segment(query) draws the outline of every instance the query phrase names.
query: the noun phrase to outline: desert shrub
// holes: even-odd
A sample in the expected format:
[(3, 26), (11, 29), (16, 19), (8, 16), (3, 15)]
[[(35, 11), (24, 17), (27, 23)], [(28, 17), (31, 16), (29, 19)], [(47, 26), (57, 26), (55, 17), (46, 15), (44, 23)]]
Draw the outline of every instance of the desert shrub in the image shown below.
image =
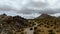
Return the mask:
[(48, 30), (48, 32), (53, 32), (53, 30)]
[(48, 25), (47, 28), (50, 28)]
[(49, 34), (56, 34), (54, 32), (50, 32)]
[(21, 32), (21, 30), (17, 30), (17, 32)]
[(37, 29), (37, 32), (41, 32), (40, 28), (38, 31)]
[(49, 28), (49, 26), (48, 25), (44, 25), (44, 27)]
[(33, 30), (33, 28), (30, 28), (30, 30)]
[(48, 21), (47, 25), (50, 25)]
[(40, 34), (37, 32), (33, 32), (33, 34)]
[(54, 30), (49, 30), (49, 32), (48, 30), (49, 34), (56, 34), (52, 31)]
[(13, 34), (12, 30), (11, 32), (6, 33), (8, 34)]
[(54, 25), (49, 25), (52, 27)]
[(57, 30), (56, 31), (56, 32), (60, 32), (60, 29), (59, 29)]
[(24, 31), (24, 29), (21, 29), (21, 31)]
[(58, 27), (54, 26), (54, 30), (55, 29)]
[(21, 34), (26, 34), (23, 32), (21, 32)]
[(37, 26), (42, 26), (40, 24)]
[(34, 27), (34, 30), (38, 29), (36, 28), (38, 27)]

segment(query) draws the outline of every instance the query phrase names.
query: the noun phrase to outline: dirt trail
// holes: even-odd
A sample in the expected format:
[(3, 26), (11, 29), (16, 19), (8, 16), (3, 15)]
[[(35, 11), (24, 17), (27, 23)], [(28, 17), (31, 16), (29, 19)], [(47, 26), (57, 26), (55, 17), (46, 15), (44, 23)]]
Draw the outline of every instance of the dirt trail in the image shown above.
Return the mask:
[[(26, 32), (28, 33), (26, 34), (33, 34), (34, 30), (34, 27), (38, 27), (36, 26), (39, 25), (35, 22), (36, 25), (33, 26), (33, 27), (27, 28), (23, 31)], [(30, 28), (33, 28), (33, 30), (30, 30)]]

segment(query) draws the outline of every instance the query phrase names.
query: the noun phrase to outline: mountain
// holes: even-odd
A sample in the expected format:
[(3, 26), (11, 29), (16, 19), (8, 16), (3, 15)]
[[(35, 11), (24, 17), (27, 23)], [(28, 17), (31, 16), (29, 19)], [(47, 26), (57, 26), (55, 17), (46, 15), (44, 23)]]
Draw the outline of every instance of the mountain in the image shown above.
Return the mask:
[(0, 16), (0, 34), (11, 34), (9, 33), (13, 34), (17, 32), (18, 30), (19, 32), (21, 28), (22, 29), (28, 27), (29, 24), (27, 19), (24, 18), (20, 16), (12, 16), (14, 17), (10, 16), (5, 15), (7, 14), (3, 14), (1, 15)]
[[(51, 16), (47, 14), (41, 14), (40, 16), (34, 19), (33, 20), (34, 22), (38, 24), (37, 27), (34, 28), (34, 34), (60, 34), (60, 17), (57, 17)], [(32, 21), (32, 20), (31, 20), (31, 21)]]
[(47, 18), (54, 18), (54, 16), (51, 16), (47, 14), (42, 13), (44, 14), (42, 14), (36, 18), (35, 19)]
[[(45, 34), (45, 33), (47, 34), (47, 33), (50, 33), (48, 31), (51, 28), (53, 31), (56, 31), (56, 28), (59, 28), (58, 31), (60, 31), (60, 27), (59, 26), (60, 26), (60, 17), (57, 17), (57, 18), (53, 16), (51, 16), (47, 14), (42, 14), (40, 16), (34, 19), (26, 19), (22, 17), (17, 15), (17, 16), (7, 16), (6, 14), (2, 14), (2, 15), (0, 15), (0, 34), (25, 34), (25, 33), (30, 33), (30, 30), (32, 30), (34, 34), (36, 34), (39, 33), (40, 34), (41, 31), (41, 34), (43, 33)], [(26, 32), (25, 29), (27, 29)], [(44, 32), (42, 32), (42, 29)], [(29, 32), (27, 32), (29, 30)], [(36, 26), (33, 26), (36, 25)], [(46, 28), (48, 28), (46, 29)], [(53, 28), (55, 28), (53, 29)], [(32, 30), (32, 29), (34, 29)], [(36, 32), (38, 32), (36, 33)], [(31, 28), (30, 28), (31, 27)], [(34, 27), (34, 28), (33, 27)], [(29, 29), (28, 29), (29, 28)], [(54, 29), (55, 29), (55, 30)], [(33, 30), (34, 30), (34, 31)]]

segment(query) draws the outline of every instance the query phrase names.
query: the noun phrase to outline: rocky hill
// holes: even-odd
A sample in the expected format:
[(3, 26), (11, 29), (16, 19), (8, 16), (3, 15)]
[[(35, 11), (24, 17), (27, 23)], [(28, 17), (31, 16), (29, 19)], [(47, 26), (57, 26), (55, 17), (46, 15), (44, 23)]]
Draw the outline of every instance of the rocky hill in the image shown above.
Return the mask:
[[(21, 29), (29, 27), (29, 24), (27, 19), (23, 18), (20, 16), (7, 16), (6, 14), (2, 14), (1, 16), (0, 14), (0, 34), (16, 34), (16, 32), (19, 32), (21, 31)], [(20, 34), (21, 33), (19, 33), (19, 34)]]
[(39, 16), (34, 19), (36, 19), (47, 18), (56, 18), (53, 16), (51, 16), (47, 14), (42, 13), (44, 14), (42, 14)]
[(34, 34), (60, 34), (60, 17), (57, 17), (51, 16), (47, 14), (42, 14), (42, 15), (32, 20), (34, 21), (38, 24), (37, 27), (34, 28), (35, 32), (34, 30)]
[[(0, 14), (0, 34), (28, 34), (26, 33), (33, 34), (31, 33), (36, 34), (60, 34), (60, 17), (57, 17), (51, 16), (47, 14), (42, 14), (38, 17), (34, 19), (26, 19), (22, 17), (17, 15), (18, 16), (7, 16), (6, 14), (2, 14), (1, 16)], [(25, 29), (26, 29), (26, 30), (25, 31)]]

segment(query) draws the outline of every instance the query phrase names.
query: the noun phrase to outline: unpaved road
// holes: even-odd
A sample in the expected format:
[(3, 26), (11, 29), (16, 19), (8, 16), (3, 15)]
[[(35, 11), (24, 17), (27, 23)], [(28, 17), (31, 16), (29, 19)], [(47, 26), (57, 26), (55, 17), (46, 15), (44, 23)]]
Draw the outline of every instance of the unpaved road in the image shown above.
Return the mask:
[[(27, 28), (23, 31), (26, 32), (28, 33), (26, 34), (33, 34), (34, 30), (34, 27), (37, 27), (38, 24), (36, 23), (34, 24), (37, 24), (32, 27), (28, 28)], [(33, 30), (30, 30), (30, 28), (33, 28)]]

